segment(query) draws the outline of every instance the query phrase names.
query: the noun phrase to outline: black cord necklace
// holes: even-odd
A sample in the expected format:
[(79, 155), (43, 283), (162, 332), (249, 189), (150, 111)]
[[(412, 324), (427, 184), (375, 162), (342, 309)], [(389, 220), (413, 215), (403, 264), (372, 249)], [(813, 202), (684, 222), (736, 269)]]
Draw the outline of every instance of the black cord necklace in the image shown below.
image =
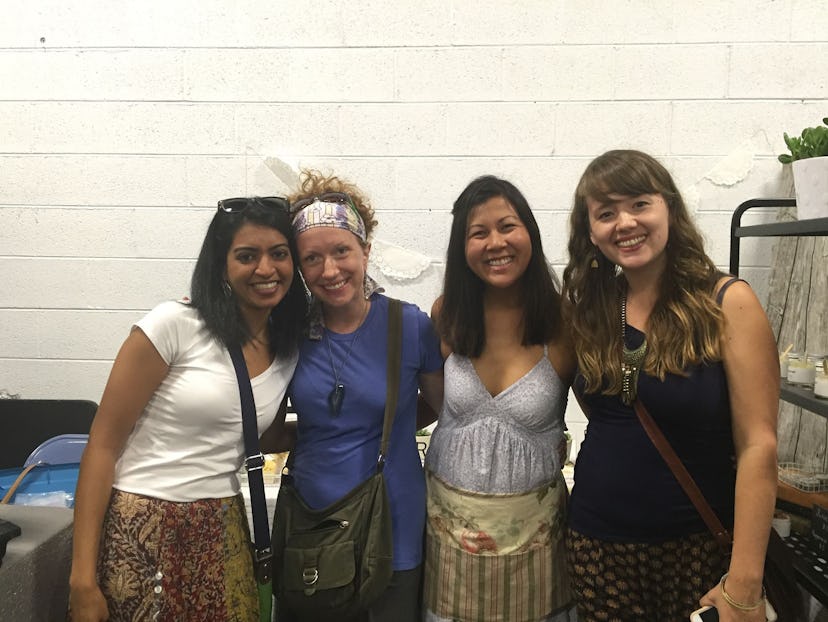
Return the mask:
[(371, 304), (366, 302), (365, 310), (358, 326), (354, 333), (345, 355), (339, 365), (339, 369), (336, 368), (330, 342), (330, 338), (327, 329), (324, 338), (328, 349), (330, 366), (334, 377), (334, 386), (328, 395), (328, 403), (332, 416), (338, 416), (341, 411), (345, 396), (346, 388), (340, 379), (344, 367), (349, 358), (355, 344), (359, 337)]

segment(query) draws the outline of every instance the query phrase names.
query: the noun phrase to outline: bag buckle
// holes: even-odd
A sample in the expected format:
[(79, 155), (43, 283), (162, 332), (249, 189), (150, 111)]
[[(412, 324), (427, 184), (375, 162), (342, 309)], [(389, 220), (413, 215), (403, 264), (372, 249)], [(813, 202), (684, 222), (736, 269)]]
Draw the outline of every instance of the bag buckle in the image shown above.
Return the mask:
[(254, 550), (253, 553), (254, 568), (256, 579), (259, 584), (266, 584), (272, 579), (272, 550), (268, 548), (261, 550)]
[(262, 470), (265, 463), (264, 455), (260, 451), (260, 453), (250, 456), (246, 457), (244, 461), (245, 468), (249, 472), (253, 470)]
[(315, 584), (318, 580), (319, 575), (317, 568), (305, 568), (302, 575), (303, 583), (307, 586), (311, 586)]

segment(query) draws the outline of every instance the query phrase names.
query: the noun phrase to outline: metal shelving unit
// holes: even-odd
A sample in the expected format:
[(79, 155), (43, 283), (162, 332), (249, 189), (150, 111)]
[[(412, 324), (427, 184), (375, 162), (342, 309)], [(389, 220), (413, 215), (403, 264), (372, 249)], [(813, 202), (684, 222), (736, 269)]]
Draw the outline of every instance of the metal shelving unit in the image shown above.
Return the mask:
[(813, 391), (805, 388), (788, 384), (786, 381), (782, 381), (782, 385), (780, 389), (780, 398), (788, 402), (801, 407), (821, 416), (828, 418), (828, 400), (817, 398), (813, 396)]
[[(792, 207), (796, 205), (795, 199), (786, 198), (782, 199), (753, 199), (746, 201), (737, 207), (732, 216), (730, 236), (730, 273), (738, 277), (740, 248), (740, 239), (746, 237), (828, 236), (828, 217), (814, 219), (746, 226), (741, 226), (741, 218), (746, 211), (753, 208), (771, 208)], [(813, 392), (787, 383), (783, 381), (780, 393), (781, 399), (806, 409), (818, 415), (828, 418), (828, 401), (814, 397)]]
[(750, 208), (769, 208), (792, 207), (796, 205), (795, 199), (786, 198), (784, 199), (751, 199), (738, 206), (732, 216), (730, 236), (730, 270), (731, 274), (738, 276), (740, 249), (740, 239), (744, 237), (779, 237), (802, 236), (821, 236), (828, 235), (828, 217), (823, 218), (746, 226), (741, 226), (741, 216)]
[[(741, 226), (741, 218), (745, 211), (752, 208), (771, 208), (792, 207), (796, 204), (794, 199), (754, 199), (742, 203), (733, 213), (730, 236), (730, 272), (738, 277), (740, 244), (740, 239), (744, 237), (823, 236), (828, 235), (828, 218), (823, 218), (747, 226)], [(792, 563), (800, 584), (824, 605), (828, 606), (828, 583), (825, 571), (815, 572), (814, 555), (809, 552), (812, 547), (809, 538), (792, 536), (787, 542), (792, 554)], [(780, 389), (780, 399), (819, 415), (828, 418), (828, 401), (815, 397), (812, 390), (792, 385), (783, 380)], [(783, 507), (788, 502), (810, 510), (811, 503), (823, 502), (826, 493), (804, 493), (780, 483), (778, 499)]]

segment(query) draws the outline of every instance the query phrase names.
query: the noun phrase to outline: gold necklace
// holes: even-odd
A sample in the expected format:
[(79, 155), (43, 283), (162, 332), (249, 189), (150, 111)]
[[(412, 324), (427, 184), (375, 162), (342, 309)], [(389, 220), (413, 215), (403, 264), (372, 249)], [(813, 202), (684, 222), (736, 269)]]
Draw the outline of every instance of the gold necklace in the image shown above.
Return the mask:
[(635, 350), (628, 350), (626, 343), (626, 293), (621, 297), (621, 328), (622, 350), (622, 362), (621, 366), (622, 376), (622, 383), (621, 398), (623, 403), (627, 406), (631, 406), (635, 400), (637, 395), (637, 391), (638, 377), (641, 366), (645, 357), (647, 348), (646, 337), (641, 344)]

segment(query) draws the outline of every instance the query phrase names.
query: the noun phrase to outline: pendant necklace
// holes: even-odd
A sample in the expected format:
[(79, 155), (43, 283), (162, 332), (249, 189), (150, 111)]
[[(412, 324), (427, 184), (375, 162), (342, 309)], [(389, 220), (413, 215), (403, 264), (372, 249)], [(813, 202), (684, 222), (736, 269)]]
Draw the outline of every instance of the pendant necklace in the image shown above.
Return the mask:
[(366, 317), (371, 304), (366, 302), (365, 310), (343, 358), (337, 370), (335, 365), (328, 332), (327, 330), (324, 335), (329, 355), (329, 360), (334, 379), (334, 386), (328, 395), (328, 402), (332, 417), (340, 414), (345, 395), (346, 388), (340, 379), (341, 374), (354, 346), (358, 339)]
[(622, 350), (622, 389), (621, 394), (622, 402), (627, 406), (631, 406), (635, 400), (637, 395), (637, 386), (639, 371), (646, 354), (647, 344), (646, 337), (643, 341), (635, 350), (628, 350), (626, 343), (626, 306), (627, 298), (625, 293), (621, 299), (621, 328)]

